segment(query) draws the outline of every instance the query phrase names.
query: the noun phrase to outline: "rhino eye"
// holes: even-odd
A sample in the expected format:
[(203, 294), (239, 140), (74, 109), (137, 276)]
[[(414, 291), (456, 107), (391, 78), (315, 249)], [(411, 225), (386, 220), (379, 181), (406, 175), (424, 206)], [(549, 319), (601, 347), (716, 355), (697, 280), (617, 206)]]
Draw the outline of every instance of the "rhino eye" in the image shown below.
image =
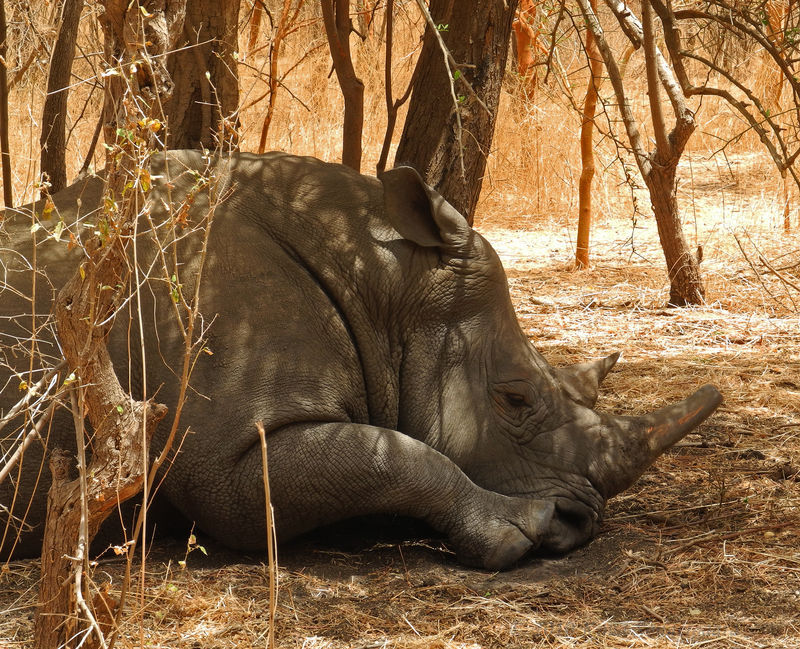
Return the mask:
[(524, 396), (520, 394), (511, 392), (506, 392), (505, 395), (506, 402), (511, 406), (515, 408), (519, 408), (528, 405)]

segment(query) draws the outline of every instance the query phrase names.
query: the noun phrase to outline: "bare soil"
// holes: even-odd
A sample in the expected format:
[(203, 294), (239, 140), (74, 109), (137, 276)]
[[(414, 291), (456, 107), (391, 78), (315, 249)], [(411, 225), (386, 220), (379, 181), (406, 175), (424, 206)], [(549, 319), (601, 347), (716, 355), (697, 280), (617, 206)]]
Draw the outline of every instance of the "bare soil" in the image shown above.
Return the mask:
[[(521, 325), (553, 365), (574, 362), (623, 350), (623, 358), (605, 383), (598, 407), (619, 413), (640, 413), (683, 397), (706, 382), (717, 384), (726, 402), (708, 422), (665, 455), (627, 493), (610, 501), (601, 533), (593, 542), (565, 557), (532, 557), (508, 572), (493, 574), (460, 567), (442, 542), (423, 532), (406, 539), (369, 532), (360, 537), (319, 535), (280, 549), (276, 645), (289, 648), (666, 647), (800, 647), (800, 316), (800, 226), (786, 233), (767, 163), (745, 157), (724, 169), (697, 159), (680, 188), (687, 238), (703, 247), (708, 306), (685, 309), (665, 308), (668, 287), (654, 226), (648, 217), (604, 216), (593, 231), (593, 268), (582, 273), (571, 270), (574, 224), (554, 217), (545, 228), (535, 215), (500, 213), (500, 206), (512, 204), (496, 192), (487, 197), (479, 227), (503, 257)], [(263, 557), (243, 557), (201, 540), (208, 555), (176, 542), (162, 542), (153, 547), (144, 571), (144, 587), (135, 585), (117, 647), (217, 648), (266, 646), (268, 622), (268, 579)], [(38, 568), (34, 562), (16, 562), (0, 573), (0, 647), (29, 647)], [(112, 594), (120, 587), (123, 563), (116, 559), (101, 562), (94, 574), (96, 582), (110, 581)]]

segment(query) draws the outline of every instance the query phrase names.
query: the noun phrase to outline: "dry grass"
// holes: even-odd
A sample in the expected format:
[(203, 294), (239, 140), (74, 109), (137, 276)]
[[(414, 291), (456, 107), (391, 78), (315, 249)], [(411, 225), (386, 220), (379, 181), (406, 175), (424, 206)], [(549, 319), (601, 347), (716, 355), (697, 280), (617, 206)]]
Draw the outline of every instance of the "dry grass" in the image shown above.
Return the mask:
[[(572, 272), (577, 174), (577, 118), (541, 97), (524, 105), (507, 94), (503, 100), (496, 141), (478, 217), (478, 228), (493, 242), (503, 258), (521, 325), (553, 364), (562, 364), (623, 350), (623, 360), (607, 380), (599, 407), (619, 413), (642, 412), (682, 397), (704, 382), (717, 383), (727, 399), (715, 417), (657, 462), (631, 490), (610, 502), (602, 533), (592, 544), (564, 558), (532, 558), (509, 572), (494, 575), (459, 567), (439, 541), (396, 541), (365, 534), (361, 543), (318, 537), (280, 550), (280, 587), (276, 635), (278, 647), (328, 648), (619, 647), (799, 647), (800, 573), (800, 290), (800, 235), (781, 231), (780, 187), (768, 161), (741, 142), (728, 160), (705, 158), (727, 126), (711, 110), (680, 173), (679, 191), (688, 239), (703, 247), (709, 306), (677, 310), (663, 308), (668, 292), (662, 256), (644, 195), (620, 185), (621, 169), (611, 163), (612, 149), (602, 142), (598, 152), (608, 166), (597, 182), (601, 216), (593, 232), (592, 269)], [(268, 577), (261, 558), (249, 559), (208, 544), (209, 558), (192, 552), (185, 569), (178, 566), (186, 548), (164, 543), (148, 559), (145, 591), (131, 603), (119, 647), (233, 648), (265, 645), (267, 630)], [(284, 81), (298, 102), (281, 93), (271, 146), (334, 160), (338, 155), (340, 100), (317, 31), (302, 31), (286, 53), (285, 67), (308, 50), (307, 62)], [(31, 562), (17, 562), (0, 574), (0, 647), (29, 647), (38, 568)], [(16, 160), (32, 160), (40, 95), (33, 87), (18, 90), (15, 117), (24, 126), (15, 133)], [(368, 99), (367, 169), (373, 166), (382, 132), (382, 96), (373, 90)], [(370, 89), (378, 88), (377, 50), (368, 45), (360, 52), (359, 67)], [(99, 565), (94, 578), (119, 586), (122, 564), (112, 560)], [(259, 110), (244, 114), (244, 149), (258, 140)], [(31, 184), (33, 161), (17, 175), (22, 190)], [(259, 96), (258, 83), (245, 74), (245, 95)], [(80, 164), (82, 136), (74, 142), (73, 158)], [(411, 64), (404, 62), (397, 83), (400, 88)], [(416, 47), (413, 36), (406, 37), (406, 53)], [(634, 199), (641, 212), (632, 221)]]

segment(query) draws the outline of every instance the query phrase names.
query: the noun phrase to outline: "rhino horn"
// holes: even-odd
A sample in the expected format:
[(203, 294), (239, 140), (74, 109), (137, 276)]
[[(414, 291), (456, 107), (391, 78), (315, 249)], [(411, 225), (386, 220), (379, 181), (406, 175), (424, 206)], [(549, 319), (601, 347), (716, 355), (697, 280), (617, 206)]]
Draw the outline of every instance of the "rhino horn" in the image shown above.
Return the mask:
[(557, 378), (567, 393), (573, 401), (587, 407), (593, 407), (597, 401), (600, 384), (619, 359), (620, 351), (604, 358), (593, 361), (577, 364), (555, 370)]
[(716, 410), (724, 398), (713, 385), (705, 385), (683, 401), (660, 409), (641, 417), (613, 417), (616, 425), (611, 435), (620, 438), (610, 440), (611, 444), (606, 447), (613, 456), (603, 458), (603, 469), (598, 476), (598, 486), (608, 498), (626, 489), (663, 453), (699, 425)]

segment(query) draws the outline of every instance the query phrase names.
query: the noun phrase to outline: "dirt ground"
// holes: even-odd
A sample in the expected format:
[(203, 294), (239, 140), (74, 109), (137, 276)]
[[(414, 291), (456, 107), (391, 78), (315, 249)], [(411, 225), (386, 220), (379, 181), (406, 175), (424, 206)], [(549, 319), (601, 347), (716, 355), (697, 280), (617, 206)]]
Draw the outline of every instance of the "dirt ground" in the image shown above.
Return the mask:
[[(708, 306), (689, 309), (665, 309), (668, 287), (654, 226), (648, 218), (605, 217), (593, 231), (593, 267), (577, 274), (570, 269), (574, 225), (554, 217), (545, 228), (533, 215), (500, 213), (503, 196), (491, 196), (488, 216), (477, 224), (503, 257), (521, 325), (552, 364), (563, 364), (623, 351), (622, 360), (606, 381), (598, 407), (618, 413), (640, 413), (684, 397), (705, 382), (717, 384), (726, 400), (710, 420), (660, 459), (628, 492), (610, 501), (600, 536), (568, 557), (530, 557), (510, 571), (495, 574), (462, 568), (438, 539), (365, 534), (362, 539), (313, 537), (280, 549), (276, 641), (278, 647), (315, 649), (533, 647), (800, 647), (800, 316), (800, 235), (781, 231), (782, 217), (762, 161), (745, 159), (723, 170), (697, 161), (692, 185), (680, 185), (687, 238), (703, 247)], [(268, 579), (263, 557), (243, 557), (201, 540), (208, 555), (177, 542), (160, 543), (152, 550), (144, 572), (144, 590), (133, 595), (117, 647), (149, 646), (214, 649), (266, 646), (269, 614)], [(16, 562), (0, 573), (0, 648), (30, 647), (37, 569), (34, 562)], [(98, 566), (94, 579), (119, 587), (123, 562), (109, 559)]]

